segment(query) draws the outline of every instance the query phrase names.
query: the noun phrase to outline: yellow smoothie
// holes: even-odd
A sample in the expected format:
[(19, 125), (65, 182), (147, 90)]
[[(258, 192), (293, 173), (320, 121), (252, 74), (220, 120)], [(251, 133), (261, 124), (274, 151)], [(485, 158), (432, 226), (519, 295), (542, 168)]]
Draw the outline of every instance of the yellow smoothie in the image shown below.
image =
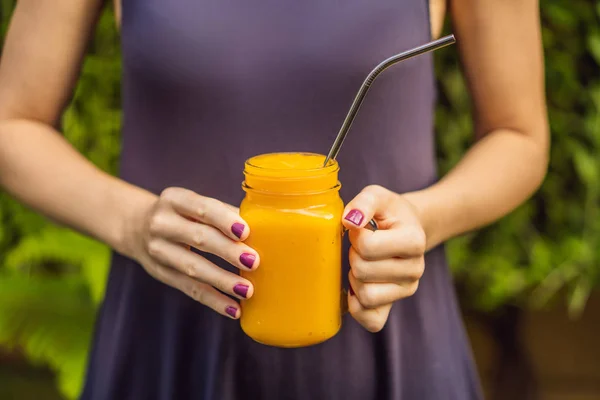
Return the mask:
[(254, 271), (240, 273), (254, 284), (253, 297), (242, 302), (241, 326), (245, 333), (260, 343), (281, 347), (298, 347), (312, 345), (329, 339), (339, 331), (341, 324), (340, 295), (341, 285), (341, 252), (343, 203), (339, 196), (338, 165), (334, 160), (326, 167), (322, 167), (325, 157), (321, 155), (301, 153), (277, 153), (257, 156), (246, 161), (244, 189), (247, 194), (240, 207), (240, 214), (250, 226), (250, 236), (245, 242), (260, 254), (260, 266)]

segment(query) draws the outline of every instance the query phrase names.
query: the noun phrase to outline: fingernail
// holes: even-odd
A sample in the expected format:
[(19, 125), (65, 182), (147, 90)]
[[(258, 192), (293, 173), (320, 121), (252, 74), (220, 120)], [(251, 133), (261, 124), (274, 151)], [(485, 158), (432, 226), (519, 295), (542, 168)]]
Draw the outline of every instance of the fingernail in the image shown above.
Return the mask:
[(244, 298), (248, 297), (247, 296), (249, 287), (246, 285), (240, 284), (238, 284), (234, 286), (233, 291), (238, 295)]
[(251, 270), (256, 259), (256, 255), (249, 253), (242, 253), (239, 258), (241, 263), (245, 266)]
[(244, 231), (245, 227), (243, 224), (239, 223), (234, 223), (231, 228), (232, 233), (237, 237), (240, 239)]
[(358, 226), (363, 222), (364, 216), (361, 211), (357, 210), (358, 209), (353, 209), (346, 215), (345, 219), (349, 221)]
[(232, 318), (236, 318), (237, 312), (237, 308), (236, 308), (232, 306), (228, 306), (227, 308), (226, 306), (226, 313), (232, 317)]
[(349, 285), (349, 292), (350, 296), (354, 296), (355, 294), (353, 288), (352, 289), (351, 285)]

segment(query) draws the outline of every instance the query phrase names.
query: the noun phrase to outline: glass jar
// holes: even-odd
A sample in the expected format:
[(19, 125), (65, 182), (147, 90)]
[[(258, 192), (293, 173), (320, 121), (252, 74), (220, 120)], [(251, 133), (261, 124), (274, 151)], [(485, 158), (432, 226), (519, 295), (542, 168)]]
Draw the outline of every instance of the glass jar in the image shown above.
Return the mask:
[(250, 299), (242, 301), (241, 326), (245, 333), (259, 343), (281, 347), (301, 347), (320, 343), (334, 336), (341, 328), (341, 309), (340, 305), (341, 279), (342, 224), (343, 203), (339, 195), (338, 164), (334, 160), (323, 168), (324, 156), (306, 153), (276, 153), (256, 156), (246, 161), (243, 188), (246, 193), (239, 212), (251, 229), (246, 243), (259, 253), (261, 261), (258, 268), (251, 272), (241, 272), (242, 276), (254, 284), (254, 294)]

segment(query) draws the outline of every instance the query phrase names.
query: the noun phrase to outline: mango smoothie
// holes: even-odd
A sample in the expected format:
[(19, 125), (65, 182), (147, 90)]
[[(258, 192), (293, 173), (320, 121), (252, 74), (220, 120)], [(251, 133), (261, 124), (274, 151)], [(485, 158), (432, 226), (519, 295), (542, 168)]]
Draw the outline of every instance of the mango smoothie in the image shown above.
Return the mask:
[(343, 203), (339, 196), (338, 165), (334, 160), (323, 168), (324, 156), (304, 153), (277, 153), (257, 156), (246, 161), (244, 189), (247, 194), (240, 207), (240, 214), (250, 226), (250, 235), (246, 242), (260, 254), (261, 260), (260, 266), (255, 271), (240, 273), (254, 284), (255, 293), (251, 298), (242, 302), (241, 326), (246, 334), (260, 343), (281, 347), (302, 347), (322, 342), (332, 337), (339, 331), (341, 324), (340, 295), (341, 287), (341, 252)]

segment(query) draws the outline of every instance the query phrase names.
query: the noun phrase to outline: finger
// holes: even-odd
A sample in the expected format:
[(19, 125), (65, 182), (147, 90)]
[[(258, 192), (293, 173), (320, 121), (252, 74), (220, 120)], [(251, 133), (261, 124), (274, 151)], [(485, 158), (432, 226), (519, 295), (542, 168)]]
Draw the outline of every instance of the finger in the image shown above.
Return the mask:
[(227, 203), (222, 203), (224, 204), (232, 211), (236, 214), (240, 215), (239, 214), (240, 210), (239, 211), (239, 207), (234, 206)]
[(239, 304), (229, 297), (219, 292), (209, 285), (198, 281), (187, 276), (169, 267), (157, 264), (149, 271), (154, 278), (182, 292), (191, 298), (200, 303), (227, 317), (234, 319), (238, 319), (241, 314)]
[(420, 224), (414, 206), (405, 199), (395, 193), (377, 185), (371, 185), (362, 190), (357, 196), (346, 205), (343, 215), (343, 223), (346, 228), (351, 229), (364, 228), (372, 218), (378, 222), (380, 229), (387, 229), (396, 224)]
[(241, 269), (248, 270), (254, 269), (258, 266), (260, 261), (258, 253), (244, 243), (235, 241), (224, 235), (222, 232), (211, 226), (189, 220), (171, 212), (172, 213), (165, 213), (159, 218), (155, 218), (155, 223), (150, 226), (151, 234), (157, 237), (167, 239), (174, 242), (181, 243), (191, 246), (199, 250), (214, 254), (225, 260), (234, 266)]
[(423, 229), (418, 225), (405, 225), (386, 230), (379, 230), (374, 232), (364, 229), (354, 229), (349, 231), (349, 238), (352, 245), (361, 257), (369, 261), (380, 260), (396, 257), (410, 258), (423, 256), (426, 248), (426, 238)]
[(390, 258), (374, 261), (364, 260), (352, 246), (349, 251), (349, 261), (351, 268), (352, 275), (359, 281), (367, 283), (404, 283), (418, 280), (422, 277), (424, 270), (424, 256), (409, 258)]
[(174, 210), (182, 215), (202, 223), (213, 226), (218, 229), (233, 240), (244, 240), (248, 237), (249, 231), (248, 225), (233, 208), (216, 199), (202, 196), (190, 190), (179, 188), (167, 188), (160, 196), (172, 206)]
[(253, 291), (253, 286), (249, 281), (237, 275), (220, 268), (203, 257), (177, 245), (161, 239), (150, 241), (148, 251), (153, 258), (161, 264), (169, 266), (190, 277), (219, 289), (221, 291), (237, 297), (243, 299), (252, 297)]
[(396, 301), (413, 295), (416, 291), (418, 287), (418, 281), (407, 282), (402, 284), (388, 283), (365, 283), (357, 280), (350, 271), (348, 276), (349, 282), (355, 296), (364, 309), (374, 309), (386, 304), (392, 303)]
[(385, 221), (388, 215), (388, 209), (393, 193), (382, 187), (378, 186), (369, 186), (364, 189), (352, 200), (346, 206), (343, 215), (342, 223), (346, 228), (351, 229), (363, 228), (367, 225), (370, 219), (374, 218), (378, 221)]
[(357, 322), (370, 332), (378, 332), (382, 330), (386, 323), (392, 306), (392, 304), (388, 304), (374, 309), (367, 309), (363, 307), (355, 296), (349, 293), (348, 298), (348, 304), (349, 312)]

